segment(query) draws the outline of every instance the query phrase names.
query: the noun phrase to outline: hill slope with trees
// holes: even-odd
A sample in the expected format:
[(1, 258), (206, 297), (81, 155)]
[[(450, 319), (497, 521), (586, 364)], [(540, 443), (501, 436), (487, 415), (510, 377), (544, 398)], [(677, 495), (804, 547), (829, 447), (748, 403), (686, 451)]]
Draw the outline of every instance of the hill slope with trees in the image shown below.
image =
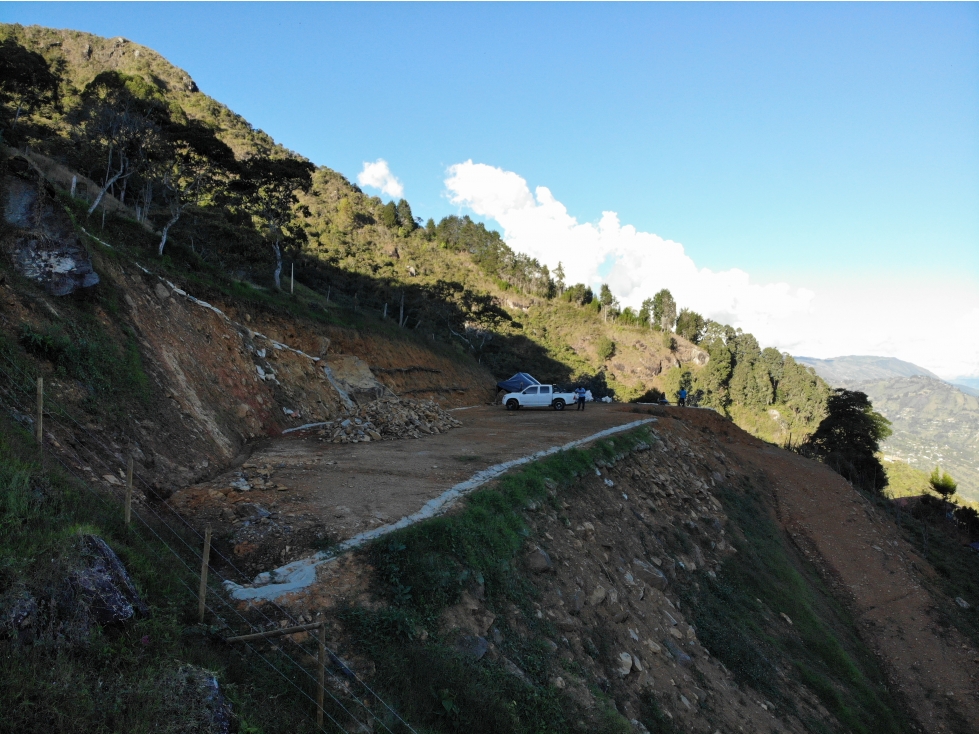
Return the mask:
[(700, 404), (720, 410), (757, 434), (784, 443), (813, 431), (822, 415), (828, 388), (810, 370), (772, 349), (763, 349), (752, 336), (706, 320), (675, 302), (667, 290), (649, 296), (641, 309), (622, 308), (606, 285), (596, 292), (584, 284), (565, 284), (563, 274), (509, 248), (498, 233), (466, 217), (450, 216), (438, 221), (416, 221), (407, 200), (385, 202), (368, 195), (333, 170), (314, 166), (197, 89), (190, 76), (147, 48), (122, 38), (106, 39), (73, 31), (1, 26), (0, 45), (5, 64), (19, 69), (18, 81), (3, 84), (4, 143), (42, 155), (56, 167), (80, 177), (76, 195), (87, 202), (88, 228), (106, 226), (106, 217), (138, 223), (155, 238), (154, 255), (192, 275), (248, 282), (268, 292), (281, 292), (286, 277), (295, 306), (318, 311), (337, 323), (387, 323), (448, 346), (488, 367), (500, 379), (522, 369), (547, 382), (588, 385), (598, 397), (609, 393), (622, 400), (655, 399), (687, 387)]

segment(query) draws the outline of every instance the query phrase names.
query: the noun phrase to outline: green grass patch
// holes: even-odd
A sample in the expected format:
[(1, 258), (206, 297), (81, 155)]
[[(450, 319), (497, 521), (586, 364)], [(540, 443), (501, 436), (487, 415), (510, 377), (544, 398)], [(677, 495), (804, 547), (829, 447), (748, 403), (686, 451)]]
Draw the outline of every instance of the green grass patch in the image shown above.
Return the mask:
[[(353, 606), (339, 615), (361, 650), (377, 664), (377, 683), (412, 719), (441, 732), (565, 732), (574, 730), (582, 711), (567, 695), (548, 685), (549, 655), (545, 639), (557, 636), (551, 623), (532, 614), (536, 591), (517, 561), (531, 533), (523, 516), (530, 503), (558, 505), (549, 488), (568, 484), (593, 467), (595, 460), (620, 457), (651, 436), (644, 428), (600, 442), (590, 449), (559, 453), (509, 474), (491, 487), (473, 492), (459, 510), (391, 534), (361, 551), (374, 568), (374, 590), (388, 605), (380, 610)], [(526, 674), (526, 682), (506, 671), (503, 660), (475, 662), (456, 651), (453, 637), (442, 639), (438, 633), (439, 617), (446, 608), (458, 602), (464, 590), (482, 594), (504, 638), (499, 651)], [(592, 718), (593, 731), (620, 732), (625, 721), (611, 709), (598, 721)], [(512, 604), (519, 608), (531, 634), (523, 637), (508, 627), (506, 613)]]
[(42, 600), (63, 591), (66, 573), (77, 566), (80, 533), (100, 535), (122, 559), (151, 614), (118, 628), (97, 629), (79, 644), (69, 644), (58, 634), (43, 632), (31, 642), (0, 635), (0, 727), (3, 731), (88, 732), (204, 732), (198, 709), (188, 703), (180, 681), (180, 666), (187, 663), (214, 672), (241, 719), (242, 732), (312, 732), (313, 706), (286, 681), (290, 679), (312, 696), (314, 685), (281, 656), (265, 652), (278, 669), (274, 671), (244, 649), (218, 642), (213, 630), (196, 624), (196, 596), (181, 581), (196, 589), (194, 573), (185, 571), (160, 541), (144, 541), (142, 535), (123, 526), (121, 510), (113, 499), (104, 505), (89, 489), (59, 469), (41, 466), (32, 436), (0, 417), (0, 606), (25, 590)]
[(37, 328), (27, 323), (21, 323), (17, 333), (17, 340), (21, 347), (34, 358), (53, 363), (56, 378), (75, 380), (86, 388), (88, 395), (85, 407), (93, 412), (111, 411), (113, 407), (122, 410), (122, 406), (134, 400), (145, 406), (151, 399), (150, 381), (143, 369), (141, 357), (135, 334), (129, 329), (124, 329), (124, 341), (120, 344), (91, 318), (80, 321), (70, 321)]
[[(744, 534), (733, 542), (739, 553), (726, 561), (714, 580), (702, 574), (698, 584), (678, 587), (705, 647), (731, 670), (739, 682), (750, 686), (781, 707), (794, 708), (786, 682), (794, 679), (811, 689), (846, 731), (873, 734), (908, 731), (908, 723), (885, 686), (885, 679), (868, 648), (859, 640), (853, 619), (835, 600), (813, 568), (787, 542), (772, 519), (760, 491), (747, 482), (743, 489), (723, 488), (716, 493), (732, 523)], [(780, 615), (785, 614), (792, 620), (791, 625)]]

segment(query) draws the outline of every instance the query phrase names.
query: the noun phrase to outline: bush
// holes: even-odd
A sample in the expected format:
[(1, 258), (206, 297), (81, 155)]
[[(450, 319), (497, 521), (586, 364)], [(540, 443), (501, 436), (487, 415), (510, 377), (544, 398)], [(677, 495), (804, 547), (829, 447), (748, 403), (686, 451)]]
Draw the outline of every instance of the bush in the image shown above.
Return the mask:
[(606, 361), (612, 357), (615, 353), (615, 342), (605, 336), (601, 336), (596, 345), (597, 356), (603, 361)]

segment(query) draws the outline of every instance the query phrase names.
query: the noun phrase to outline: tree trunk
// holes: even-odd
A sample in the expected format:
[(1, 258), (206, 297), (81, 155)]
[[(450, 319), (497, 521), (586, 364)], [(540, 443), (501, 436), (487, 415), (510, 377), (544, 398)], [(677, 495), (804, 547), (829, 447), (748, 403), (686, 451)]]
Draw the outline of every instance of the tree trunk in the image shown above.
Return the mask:
[(112, 177), (108, 180), (106, 184), (100, 191), (98, 195), (88, 211), (88, 215), (91, 215), (97, 208), (108, 190), (117, 180), (123, 176), (124, 166), (121, 166), (119, 171), (112, 175)]
[(276, 241), (272, 246), (276, 261), (276, 266), (274, 272), (274, 282), (277, 290), (281, 290), (280, 278), (282, 269), (282, 258), (280, 244)]
[(167, 223), (163, 229), (162, 236), (158, 250), (158, 256), (162, 257), (170, 228), (177, 223), (182, 213), (182, 208), (177, 210)]

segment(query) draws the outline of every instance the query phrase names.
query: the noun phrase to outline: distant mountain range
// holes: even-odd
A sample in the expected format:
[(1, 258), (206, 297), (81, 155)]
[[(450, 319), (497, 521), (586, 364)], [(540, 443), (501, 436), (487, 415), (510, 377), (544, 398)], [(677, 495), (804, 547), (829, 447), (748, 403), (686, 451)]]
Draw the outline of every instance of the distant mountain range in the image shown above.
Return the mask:
[(826, 382), (835, 387), (842, 387), (846, 383), (884, 379), (892, 377), (909, 377), (921, 375), (936, 379), (940, 379), (937, 375), (914, 364), (894, 358), (871, 356), (846, 356), (830, 359), (819, 359), (807, 357), (795, 357), (796, 362), (811, 366)]
[(825, 360), (802, 357), (795, 358), (797, 362), (812, 366), (818, 374), (832, 386), (862, 391), (869, 396), (876, 410), (892, 422), (893, 435), (881, 446), (884, 453), (901, 459), (921, 470), (930, 471), (938, 464), (959, 482), (958, 494), (966, 499), (979, 502), (979, 388), (979, 379), (967, 378), (954, 385), (942, 380), (928, 370), (898, 359), (869, 356), (849, 356)]
[(968, 394), (979, 397), (979, 377), (959, 377), (948, 381), (949, 382)]

